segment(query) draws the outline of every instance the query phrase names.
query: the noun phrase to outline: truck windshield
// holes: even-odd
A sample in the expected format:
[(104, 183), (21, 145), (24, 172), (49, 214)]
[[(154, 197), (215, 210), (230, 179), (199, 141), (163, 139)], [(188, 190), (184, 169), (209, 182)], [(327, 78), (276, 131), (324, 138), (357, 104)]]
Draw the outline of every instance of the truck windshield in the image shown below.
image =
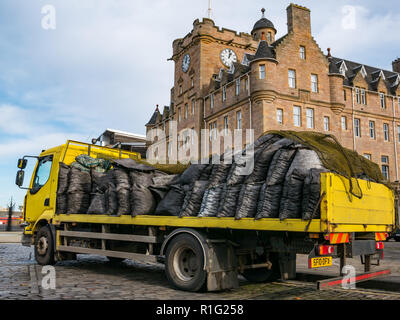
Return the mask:
[(32, 188), (34, 192), (36, 192), (42, 187), (46, 184), (50, 176), (51, 168), (52, 166), (53, 156), (48, 156), (43, 158), (39, 159), (39, 162), (35, 175)]

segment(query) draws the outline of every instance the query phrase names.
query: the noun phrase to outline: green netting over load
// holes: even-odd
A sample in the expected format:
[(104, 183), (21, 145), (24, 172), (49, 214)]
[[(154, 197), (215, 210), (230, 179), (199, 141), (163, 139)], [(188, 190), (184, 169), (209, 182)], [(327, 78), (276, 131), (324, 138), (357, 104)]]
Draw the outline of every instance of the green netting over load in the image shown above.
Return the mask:
[(316, 132), (302, 131), (303, 132), (291, 131), (273, 131), (268, 131), (261, 135), (273, 134), (296, 141), (309, 148), (315, 151), (318, 155), (325, 168), (333, 172), (341, 175), (349, 180), (350, 188), (348, 192), (357, 197), (362, 199), (362, 191), (358, 183), (357, 179), (360, 178), (384, 184), (390, 188), (392, 187), (385, 179), (382, 174), (378, 165), (355, 152), (342, 146), (338, 141), (335, 136)]

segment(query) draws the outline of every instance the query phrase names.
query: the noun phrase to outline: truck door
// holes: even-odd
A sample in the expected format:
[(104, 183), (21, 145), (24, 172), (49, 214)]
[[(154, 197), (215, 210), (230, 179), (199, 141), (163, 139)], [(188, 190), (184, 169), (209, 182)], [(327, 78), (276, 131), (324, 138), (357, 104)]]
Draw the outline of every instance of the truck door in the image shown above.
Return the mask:
[(30, 190), (27, 192), (26, 203), (26, 222), (32, 222), (36, 221), (41, 214), (46, 210), (50, 210), (54, 208), (54, 203), (51, 203), (51, 191), (52, 185), (51, 176), (53, 165), (53, 155), (46, 155), (38, 159), (38, 162), (33, 174), (30, 186)]

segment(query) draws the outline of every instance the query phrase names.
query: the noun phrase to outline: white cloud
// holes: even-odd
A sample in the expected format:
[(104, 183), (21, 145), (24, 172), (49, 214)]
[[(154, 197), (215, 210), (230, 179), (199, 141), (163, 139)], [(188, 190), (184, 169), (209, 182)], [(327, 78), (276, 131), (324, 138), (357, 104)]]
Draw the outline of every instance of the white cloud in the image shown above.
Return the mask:
[(323, 50), (330, 47), (333, 55), (378, 67), (386, 68), (391, 70), (391, 61), (397, 57), (392, 55), (391, 51), (396, 49), (400, 40), (400, 34), (394, 30), (400, 30), (400, 14), (395, 12), (376, 12), (363, 6), (346, 6), (353, 8), (355, 14), (354, 26), (353, 26), (351, 10), (343, 10), (339, 7), (331, 12), (330, 16), (321, 30), (317, 33), (316, 38)]

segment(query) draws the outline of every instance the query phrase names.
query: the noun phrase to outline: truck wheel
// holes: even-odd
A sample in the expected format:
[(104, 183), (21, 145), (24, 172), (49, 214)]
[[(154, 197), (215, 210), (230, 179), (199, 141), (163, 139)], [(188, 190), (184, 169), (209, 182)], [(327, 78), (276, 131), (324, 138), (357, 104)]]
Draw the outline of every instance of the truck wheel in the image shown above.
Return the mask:
[(245, 269), (242, 274), (245, 279), (251, 282), (258, 283), (270, 282), (279, 279), (279, 268), (278, 257), (276, 256), (271, 256), (270, 259), (272, 265), (271, 269), (265, 268), (263, 268)]
[(394, 238), (396, 242), (400, 242), (400, 237), (394, 237)]
[(204, 257), (203, 250), (197, 239), (190, 235), (186, 234), (181, 234), (172, 239), (166, 251), (166, 262), (165, 269), (167, 278), (177, 289), (194, 292), (199, 291), (205, 284), (206, 276), (206, 272), (204, 269)]
[(41, 265), (54, 265), (55, 263), (54, 251), (54, 247), (51, 230), (48, 226), (42, 226), (39, 230), (36, 236), (34, 252), (36, 261)]

